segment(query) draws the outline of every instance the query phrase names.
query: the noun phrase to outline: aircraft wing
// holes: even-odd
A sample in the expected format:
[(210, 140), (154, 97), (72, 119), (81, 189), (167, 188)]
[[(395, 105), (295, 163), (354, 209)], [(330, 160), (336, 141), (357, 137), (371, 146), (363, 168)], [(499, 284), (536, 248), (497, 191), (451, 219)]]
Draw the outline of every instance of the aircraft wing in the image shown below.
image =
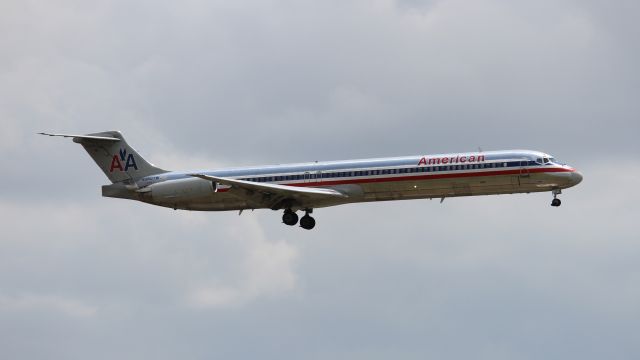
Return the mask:
[(211, 181), (218, 184), (223, 185), (230, 186), (230, 193), (257, 205), (256, 207), (265, 206), (274, 209), (278, 209), (287, 206), (297, 206), (302, 207), (309, 206), (315, 202), (330, 201), (337, 201), (348, 197), (348, 195), (332, 189), (322, 188), (301, 187), (285, 185), (260, 183), (201, 174), (188, 174), (191, 176)]

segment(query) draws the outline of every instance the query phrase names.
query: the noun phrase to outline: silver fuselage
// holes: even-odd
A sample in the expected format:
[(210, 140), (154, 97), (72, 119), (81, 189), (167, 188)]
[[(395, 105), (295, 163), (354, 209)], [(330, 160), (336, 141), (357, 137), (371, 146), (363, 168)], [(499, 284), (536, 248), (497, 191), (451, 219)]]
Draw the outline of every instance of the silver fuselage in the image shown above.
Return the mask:
[(172, 172), (141, 178), (133, 186), (139, 189), (159, 188), (158, 184), (181, 185), (176, 187), (170, 186), (165, 188), (179, 190), (159, 191), (154, 193), (141, 191), (132, 196), (130, 191), (121, 191), (114, 185), (103, 186), (103, 196), (127, 198), (176, 209), (211, 211), (237, 210), (262, 208), (233, 194), (230, 188), (188, 175), (196, 172), (215, 176), (269, 184), (279, 184), (300, 187), (319, 187), (337, 190), (349, 195), (342, 199), (332, 199), (305, 204), (301, 202), (292, 205), (294, 209), (325, 207), (349, 203), (379, 201), (538, 192), (564, 189), (576, 185), (583, 177), (572, 167), (549, 160), (550, 156), (542, 152), (523, 150), (511, 150), (473, 153), (464, 153), (308, 163), (198, 171)]

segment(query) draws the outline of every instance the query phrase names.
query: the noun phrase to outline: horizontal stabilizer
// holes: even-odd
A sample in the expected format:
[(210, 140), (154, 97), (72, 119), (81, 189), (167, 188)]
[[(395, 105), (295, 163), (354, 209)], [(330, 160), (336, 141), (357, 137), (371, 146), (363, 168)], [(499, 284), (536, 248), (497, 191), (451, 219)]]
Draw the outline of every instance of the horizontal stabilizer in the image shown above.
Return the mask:
[(120, 141), (121, 139), (113, 137), (98, 136), (86, 135), (63, 134), (57, 134), (47, 133), (41, 132), (40, 135), (52, 136), (70, 138), (75, 138), (92, 140), (113, 141)]

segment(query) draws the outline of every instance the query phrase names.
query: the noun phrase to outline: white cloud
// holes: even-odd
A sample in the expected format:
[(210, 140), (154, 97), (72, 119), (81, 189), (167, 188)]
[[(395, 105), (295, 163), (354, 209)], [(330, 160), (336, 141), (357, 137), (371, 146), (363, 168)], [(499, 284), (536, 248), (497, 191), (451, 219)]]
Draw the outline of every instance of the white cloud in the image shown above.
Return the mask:
[[(571, 1), (510, 2), (500, 1), (202, 1), (163, 3), (145, 0), (90, 3), (62, 0), (49, 3), (2, 1), (0, 10), (0, 142), (2, 172), (0, 191), (0, 347), (8, 358), (94, 358), (98, 348), (105, 358), (256, 358), (442, 358), (553, 358), (565, 353), (581, 358), (628, 357), (639, 352), (636, 336), (638, 289), (637, 195), (633, 190), (640, 179), (637, 158), (639, 142), (637, 1), (616, 1), (603, 5)], [(38, 131), (90, 132), (118, 128), (147, 159), (170, 170), (345, 158), (520, 147), (546, 150), (584, 171), (584, 183), (562, 195), (563, 207), (551, 209), (549, 194), (450, 199), (351, 205), (314, 211), (319, 224), (312, 232), (283, 226), (276, 212), (202, 213), (175, 211), (123, 200), (100, 198), (99, 186), (107, 180), (78, 145), (31, 135)], [(120, 346), (104, 346), (105, 335)]]
[(198, 284), (190, 291), (187, 302), (196, 308), (212, 308), (239, 307), (262, 297), (276, 298), (293, 290), (296, 284), (296, 276), (294, 268), (298, 254), (295, 248), (283, 240), (275, 241), (267, 240), (264, 230), (256, 223), (255, 218), (250, 218), (246, 216), (243, 221), (242, 231), (235, 230), (231, 232), (230, 237), (233, 241), (239, 242), (244, 250), (240, 258), (236, 260), (239, 264), (236, 274), (226, 279), (222, 279), (212, 274), (212, 279), (208, 282)]
[(90, 305), (76, 299), (55, 295), (44, 295), (28, 294), (16, 296), (8, 296), (0, 294), (0, 311), (21, 312), (50, 311), (59, 312), (70, 316), (79, 317), (90, 317), (95, 315), (98, 311), (98, 307)]

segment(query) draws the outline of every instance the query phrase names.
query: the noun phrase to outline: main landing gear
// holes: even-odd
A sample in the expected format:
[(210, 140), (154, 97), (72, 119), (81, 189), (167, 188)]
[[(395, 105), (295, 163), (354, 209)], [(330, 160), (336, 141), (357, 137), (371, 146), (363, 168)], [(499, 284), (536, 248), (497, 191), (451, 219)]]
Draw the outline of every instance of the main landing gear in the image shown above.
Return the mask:
[[(300, 220), (300, 225), (303, 229), (310, 230), (314, 228), (316, 223), (314, 218), (309, 215), (312, 211), (312, 209), (306, 209), (305, 214)], [(290, 209), (286, 209), (283, 214), (282, 219), (283, 223), (289, 226), (297, 225), (298, 221), (298, 216), (295, 212)]]
[(556, 189), (552, 191), (554, 197), (551, 203), (551, 206), (555, 207), (559, 207), (561, 204), (561, 200), (557, 198), (557, 195), (561, 194), (561, 190), (560, 189)]
[(298, 220), (298, 215), (290, 209), (286, 209), (282, 217), (282, 220), (284, 224), (291, 226), (297, 224)]
[(310, 230), (314, 228), (316, 223), (314, 218), (309, 215), (309, 214), (313, 210), (306, 210), (306, 214), (300, 219), (300, 225), (303, 229)]

